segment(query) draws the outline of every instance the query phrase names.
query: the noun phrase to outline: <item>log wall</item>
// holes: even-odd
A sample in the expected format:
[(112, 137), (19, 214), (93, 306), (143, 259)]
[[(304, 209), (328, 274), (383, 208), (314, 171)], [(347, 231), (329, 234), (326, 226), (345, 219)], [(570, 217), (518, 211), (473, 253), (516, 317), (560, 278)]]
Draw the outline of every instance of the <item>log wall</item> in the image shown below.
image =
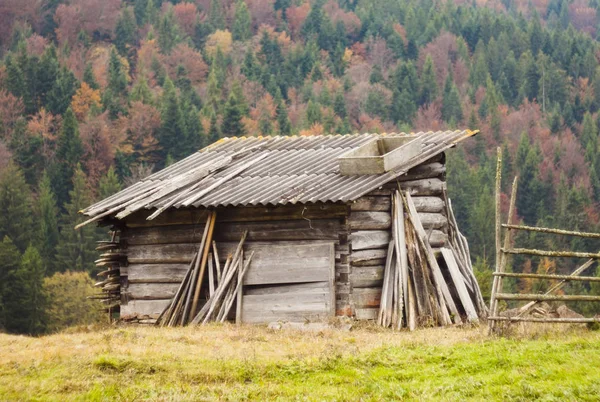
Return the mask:
[(443, 194), (445, 186), (445, 168), (443, 156), (439, 157), (415, 168), (399, 178), (397, 182), (389, 183), (350, 204), (350, 213), (348, 217), (348, 234), (350, 250), (348, 292), (351, 296), (348, 310), (356, 319), (376, 319), (379, 308), (388, 245), (391, 238), (392, 217), (391, 212), (391, 195), (400, 185), (402, 189), (410, 192), (424, 227), (428, 234), (432, 247), (437, 248), (445, 246), (448, 240), (448, 222)]

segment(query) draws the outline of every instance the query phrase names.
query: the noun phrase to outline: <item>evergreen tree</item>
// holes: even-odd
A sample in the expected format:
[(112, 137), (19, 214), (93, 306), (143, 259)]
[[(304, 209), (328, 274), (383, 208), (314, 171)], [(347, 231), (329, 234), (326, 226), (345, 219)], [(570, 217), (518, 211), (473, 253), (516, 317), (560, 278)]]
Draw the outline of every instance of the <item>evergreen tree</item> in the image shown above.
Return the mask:
[(47, 95), (47, 101), (46, 106), (47, 110), (56, 115), (63, 114), (69, 108), (72, 98), (78, 87), (77, 80), (72, 72), (65, 67), (61, 67), (57, 77)]
[(130, 8), (126, 7), (123, 10), (115, 28), (115, 35), (114, 44), (119, 53), (124, 56), (128, 55), (129, 48), (135, 44), (136, 27), (135, 18)]
[(10, 236), (15, 245), (22, 251), (26, 249), (32, 239), (32, 217), (31, 202), (29, 192), (30, 190), (19, 168), (11, 163), (0, 172), (0, 237)]
[(14, 273), (19, 267), (21, 256), (20, 252), (14, 244), (9, 236), (4, 236), (0, 244), (0, 330), (6, 330), (7, 326), (7, 320), (10, 314), (7, 310), (7, 304), (10, 304), (10, 289), (13, 284), (11, 283)]
[(115, 194), (121, 190), (121, 185), (118, 177), (113, 166), (110, 166), (106, 174), (100, 178), (98, 185), (98, 194), (100, 199), (105, 199)]
[(532, 101), (538, 97), (539, 91), (539, 84), (541, 77), (541, 75), (535, 59), (529, 55), (525, 56), (524, 77), (522, 90), (525, 97)]
[(461, 104), (460, 97), (458, 90), (452, 79), (451, 73), (449, 74), (446, 80), (443, 97), (442, 110), (442, 117), (446, 122), (450, 122), (451, 120), (458, 121), (462, 120), (463, 116), (462, 108)]
[(5, 311), (6, 329), (10, 332), (37, 335), (42, 333), (46, 330), (45, 301), (46, 301), (43, 289), (44, 274), (45, 274), (41, 256), (35, 247), (29, 245), (22, 257), (18, 268), (10, 272), (8, 280), (10, 284), (7, 289), (4, 303)]
[(56, 202), (56, 198), (52, 192), (50, 180), (48, 175), (45, 172), (40, 183), (39, 195), (36, 208), (36, 219), (39, 223), (39, 227), (37, 235), (37, 246), (43, 261), (45, 271), (47, 275), (51, 275), (55, 270), (56, 247), (57, 247), (59, 235), (58, 226), (58, 208)]
[(390, 111), (389, 115), (391, 120), (397, 124), (402, 123), (410, 124), (416, 112), (416, 106), (407, 90), (403, 89), (402, 91), (395, 89), (393, 93), (392, 103), (390, 107)]
[(306, 116), (307, 126), (310, 127), (316, 123), (320, 123), (322, 119), (322, 115), (320, 105), (316, 103), (311, 100), (310, 99), (307, 105), (306, 114)]
[(232, 29), (232, 34), (233, 40), (242, 41), (246, 41), (252, 37), (252, 29), (251, 31), (252, 20), (247, 6), (244, 1), (238, 0), (235, 6), (235, 14), (234, 21)]
[(208, 137), (209, 139), (209, 144), (215, 143), (217, 141), (221, 138), (221, 135), (219, 131), (219, 127), (218, 127), (216, 115), (212, 115), (210, 123), (210, 128)]
[(209, 23), (213, 31), (217, 30), (221, 30), (225, 29), (225, 21), (222, 8), (221, 2), (218, 0), (211, 0), (209, 11), (208, 18)]
[(59, 240), (57, 248), (57, 272), (63, 272), (68, 270), (93, 272), (95, 270), (94, 261), (96, 257), (95, 247), (96, 237), (96, 229), (90, 224), (76, 230), (74, 229), (76, 225), (83, 222), (86, 218), (78, 212), (91, 204), (91, 199), (86, 183), (86, 177), (82, 170), (78, 167), (75, 172), (73, 178), (72, 190), (69, 193), (70, 202), (65, 205), (65, 211), (61, 217), (61, 223)]
[(340, 118), (344, 119), (347, 115), (346, 107), (346, 103), (343, 92), (342, 91), (338, 91), (334, 99), (334, 106), (333, 104), (334, 111)]
[(525, 224), (532, 225), (536, 223), (539, 215), (538, 213), (540, 204), (544, 202), (543, 196), (540, 194), (541, 186), (541, 182), (539, 178), (539, 157), (534, 147), (530, 147), (523, 165), (520, 165), (519, 186), (519, 190), (517, 195), (516, 206), (520, 216), (522, 216)]
[[(134, 0), (134, 13), (136, 21), (138, 26), (141, 26), (148, 22), (146, 12), (148, 5), (149, 0)], [(150, 0), (151, 3), (154, 0)]]
[(221, 132), (223, 136), (230, 137), (239, 137), (245, 135), (246, 131), (242, 121), (242, 113), (237, 98), (233, 92), (232, 92), (229, 97), (224, 110), (223, 120), (221, 126)]
[(87, 63), (85, 68), (83, 78), (83, 82), (87, 83), (90, 88), (95, 90), (99, 89), (99, 85), (96, 80), (93, 71), (91, 63)]
[[(49, 99), (50, 93), (59, 76), (60, 66), (57, 55), (55, 45), (50, 45), (45, 50), (40, 60), (37, 74), (38, 92), (40, 96), (40, 104), (49, 110)], [(84, 75), (84, 81), (86, 76)]]
[(179, 31), (174, 19), (174, 15), (172, 10), (169, 10), (160, 20), (158, 26), (158, 44), (160, 49), (163, 54), (170, 54), (171, 51), (175, 46), (181, 39), (179, 33)]
[(136, 82), (133, 86), (129, 95), (130, 102), (134, 102), (139, 101), (145, 104), (154, 104), (154, 98), (149, 86), (146, 78), (142, 75)]
[(584, 116), (580, 139), (583, 148), (587, 148), (589, 144), (595, 151), (598, 147), (598, 129), (594, 120), (588, 111)]
[(163, 90), (161, 113), (161, 125), (158, 131), (158, 140), (162, 150), (162, 155), (165, 159), (169, 155), (175, 157), (174, 153), (178, 153), (176, 149), (181, 141), (185, 141), (185, 133), (186, 135), (185, 123), (175, 88), (171, 80), (167, 77)]
[(117, 118), (120, 113), (126, 113), (125, 102), (127, 91), (127, 76), (123, 68), (120, 57), (114, 48), (113, 48), (110, 55), (108, 71), (108, 84), (103, 96), (102, 102), (112, 118)]
[(56, 161), (53, 167), (51, 175), (54, 193), (57, 197), (58, 205), (62, 206), (68, 199), (67, 195), (72, 188), (73, 175), (76, 167), (83, 155), (83, 146), (79, 134), (78, 124), (75, 115), (69, 107), (63, 118), (62, 128), (58, 137), (56, 155)]
[(432, 59), (430, 55), (427, 55), (423, 67), (420, 80), (421, 91), (420, 96), (420, 104), (430, 104), (437, 96), (438, 90), (434, 64)]
[(378, 65), (374, 65), (369, 78), (369, 82), (372, 84), (380, 83), (384, 81), (384, 79), (382, 71), (380, 66)]

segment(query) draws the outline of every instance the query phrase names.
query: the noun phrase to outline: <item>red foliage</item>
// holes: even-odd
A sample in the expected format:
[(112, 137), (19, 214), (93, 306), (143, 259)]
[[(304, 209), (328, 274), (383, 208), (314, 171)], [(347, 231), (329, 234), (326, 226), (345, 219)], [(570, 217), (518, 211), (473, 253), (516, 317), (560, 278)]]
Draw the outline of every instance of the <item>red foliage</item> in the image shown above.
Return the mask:
[(83, 143), (84, 151), (84, 164), (93, 189), (101, 176), (104, 175), (113, 162), (115, 154), (116, 148), (119, 145), (111, 132), (110, 120), (107, 111), (101, 115), (89, 118), (87, 121), (80, 125), (80, 135)]
[(350, 11), (346, 11), (340, 8), (338, 2), (334, 0), (330, 0), (324, 5), (323, 9), (329, 17), (334, 25), (339, 21), (343, 22), (347, 33), (350, 34), (355, 34), (360, 30), (361, 26), (361, 22), (359, 18), (354, 13)]
[(276, 15), (274, 11), (274, 0), (247, 0), (247, 4), (250, 14), (252, 17), (252, 25), (255, 30), (262, 25), (268, 25), (274, 27), (276, 26)]
[(198, 13), (195, 5), (192, 3), (185, 2), (187, 3), (180, 3), (173, 6), (173, 10), (174, 16), (178, 24), (185, 33), (190, 36), (194, 35), (195, 26)]
[(24, 112), (24, 106), (22, 100), (5, 90), (0, 90), (0, 122), (2, 122), (2, 126), (0, 126), (0, 139), (8, 140), (9, 135), (12, 133), (12, 128), (18, 119)]
[(378, 37), (374, 38), (372, 37), (367, 40), (366, 45), (367, 50), (368, 54), (368, 61), (373, 65), (379, 65), (384, 71), (387, 70), (394, 60), (394, 56), (392, 51), (388, 48), (387, 43), (384, 38)]
[(296, 39), (301, 30), (302, 26), (308, 15), (310, 11), (310, 4), (307, 2), (297, 6), (293, 6), (289, 7), (286, 11), (286, 15), (288, 23), (292, 38)]
[(8, 166), (9, 162), (10, 164), (12, 159), (12, 154), (7, 146), (4, 142), (0, 141), (0, 171)]
[(48, 44), (48, 40), (45, 38), (35, 33), (26, 39), (26, 45), (27, 53), (31, 55), (41, 56), (45, 49)]
[(589, 6), (589, 2), (584, 0), (576, 0), (569, 5), (569, 16), (573, 26), (577, 29), (587, 33), (593, 37), (595, 36), (596, 27), (596, 9)]
[(164, 64), (169, 74), (173, 79), (176, 75), (177, 67), (180, 65), (185, 68), (188, 77), (194, 85), (201, 83), (205, 78), (208, 72), (208, 68), (201, 54), (185, 43), (179, 43), (173, 50), (170, 55), (164, 57)]
[(418, 110), (415, 118), (413, 122), (413, 127), (415, 131), (433, 131), (442, 130), (445, 128), (445, 124), (443, 122), (441, 114), (441, 106), (439, 101), (430, 104), (421, 106)]
[[(419, 72), (421, 70), (427, 56), (430, 55), (434, 64), (437, 82), (439, 88), (443, 88), (444, 83), (448, 72), (448, 64), (454, 64), (458, 59), (458, 45), (456, 36), (448, 32), (442, 32), (439, 36), (425, 46), (420, 52), (418, 63)], [(460, 67), (461, 72), (462, 72), (464, 65)]]
[(86, 32), (91, 37), (102, 36), (111, 36), (114, 30), (120, 12), (121, 0), (72, 0), (69, 5), (63, 4), (59, 5), (54, 16), (57, 24), (56, 33), (60, 44), (69, 43), (74, 43), (80, 31)]
[(134, 101), (131, 106), (129, 115), (120, 117), (116, 125), (117, 137), (119, 141), (123, 141), (124, 143), (120, 150), (127, 154), (136, 153), (140, 160), (148, 163), (152, 163), (156, 162), (154, 153), (158, 148), (158, 142), (155, 137), (156, 132), (161, 123), (160, 111), (153, 106)]
[(31, 25), (34, 29), (38, 29), (43, 19), (42, 7), (44, 3), (38, 0), (0, 0), (0, 44), (6, 44), (10, 39), (15, 24), (19, 22)]

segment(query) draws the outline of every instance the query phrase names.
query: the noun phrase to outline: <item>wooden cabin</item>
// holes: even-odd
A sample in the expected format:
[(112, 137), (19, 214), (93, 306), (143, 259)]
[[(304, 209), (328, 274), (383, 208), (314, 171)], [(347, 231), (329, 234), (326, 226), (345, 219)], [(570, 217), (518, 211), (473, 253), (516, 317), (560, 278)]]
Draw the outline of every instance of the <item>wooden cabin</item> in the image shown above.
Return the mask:
[[(394, 262), (389, 258), (394, 237), (394, 194), (408, 195), (427, 237), (415, 254), (408, 236), (403, 247), (408, 283), (413, 299), (410, 312), (418, 320), (428, 314), (428, 323), (447, 324), (467, 319), (473, 321), (485, 314), (485, 306), (472, 272), (466, 241), (455, 225), (446, 191), (445, 172), (445, 151), (478, 132), (465, 130), (408, 134), (382, 134), (225, 138), (82, 211), (93, 222), (110, 226), (114, 237), (98, 246), (102, 253), (97, 263), (104, 268), (99, 282), (106, 294), (105, 303), (126, 322), (153, 323), (169, 306), (200, 251), (209, 213), (217, 213), (212, 237), (204, 247), (210, 252), (211, 272), (200, 277), (200, 307), (210, 298), (217, 281), (216, 265), (223, 267), (245, 232), (244, 255), (254, 254), (238, 290), (239, 306), (222, 317), (248, 323), (267, 323), (275, 321), (322, 321), (334, 316), (346, 316), (361, 320), (381, 320), (382, 287), (384, 293), (397, 288), (383, 281)], [(443, 309), (443, 314), (424, 307), (430, 294), (447, 300), (436, 306)], [(435, 255), (442, 277), (434, 271), (428, 250)], [(444, 263), (443, 249), (459, 264)], [(408, 318), (410, 298), (405, 291), (405, 310)], [(408, 219), (410, 211), (406, 208), (399, 219)], [(415, 264), (424, 264), (420, 275)], [(394, 296), (383, 296), (389, 305)], [(447, 290), (439, 288), (442, 278)]]

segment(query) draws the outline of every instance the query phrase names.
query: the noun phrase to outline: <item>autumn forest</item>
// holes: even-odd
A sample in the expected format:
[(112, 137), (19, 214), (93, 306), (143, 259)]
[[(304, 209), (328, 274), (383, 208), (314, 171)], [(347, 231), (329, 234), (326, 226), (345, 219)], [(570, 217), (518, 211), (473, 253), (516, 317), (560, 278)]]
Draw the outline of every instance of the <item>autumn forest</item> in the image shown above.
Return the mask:
[[(484, 293), (489, 293), (494, 256), (494, 183), (497, 146), (504, 150), (502, 206), (506, 213), (512, 178), (519, 175), (518, 220), (526, 224), (592, 231), (600, 230), (600, 161), (598, 136), (600, 99), (600, 1), (596, 0), (188, 0), (1, 0), (0, 5), (0, 331), (39, 334), (98, 319), (94, 301), (80, 302), (93, 292), (95, 241), (107, 237), (107, 229), (87, 226), (76, 232), (72, 228), (83, 219), (77, 211), (223, 137), (440, 130), (458, 128), (479, 129), (482, 133), (448, 153), (448, 186), (457, 218), (470, 243), (472, 256)], [(598, 251), (592, 242), (523, 233), (516, 238), (520, 246)], [(561, 273), (571, 271), (577, 262), (520, 257), (512, 260), (511, 269), (517, 272)], [(546, 285), (525, 280), (508, 284), (514, 288), (538, 292)], [(578, 293), (598, 293), (600, 288), (578, 288)], [(577, 310), (591, 314), (589, 305), (573, 306)], [(64, 296), (66, 289), (81, 298)]]

